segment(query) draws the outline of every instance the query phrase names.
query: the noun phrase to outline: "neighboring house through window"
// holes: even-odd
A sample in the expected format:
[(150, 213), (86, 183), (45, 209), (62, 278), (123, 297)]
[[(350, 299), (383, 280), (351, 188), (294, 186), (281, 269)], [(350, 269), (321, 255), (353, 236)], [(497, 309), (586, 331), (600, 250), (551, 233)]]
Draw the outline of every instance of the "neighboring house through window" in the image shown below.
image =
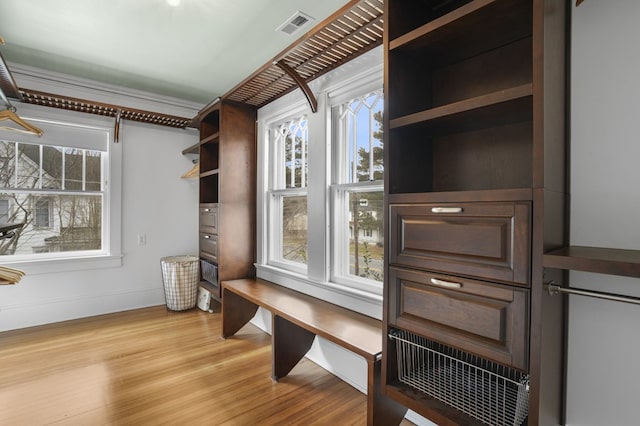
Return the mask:
[(9, 222), (9, 200), (7, 199), (0, 199), (0, 223), (5, 223)]

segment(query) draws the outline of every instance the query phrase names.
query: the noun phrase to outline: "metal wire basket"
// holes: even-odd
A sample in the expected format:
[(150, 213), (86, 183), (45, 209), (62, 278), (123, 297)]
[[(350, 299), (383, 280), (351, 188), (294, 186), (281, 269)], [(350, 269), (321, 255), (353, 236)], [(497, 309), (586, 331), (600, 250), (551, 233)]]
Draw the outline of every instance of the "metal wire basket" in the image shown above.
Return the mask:
[(397, 354), (398, 376), (400, 381), (489, 425), (496, 426), (520, 426), (528, 416), (529, 379), (528, 375), (485, 359), (438, 343), (403, 330), (397, 330), (390, 333), (389, 338), (395, 341)]
[(205, 260), (201, 260), (201, 264), (202, 278), (213, 285), (218, 286), (218, 266)]

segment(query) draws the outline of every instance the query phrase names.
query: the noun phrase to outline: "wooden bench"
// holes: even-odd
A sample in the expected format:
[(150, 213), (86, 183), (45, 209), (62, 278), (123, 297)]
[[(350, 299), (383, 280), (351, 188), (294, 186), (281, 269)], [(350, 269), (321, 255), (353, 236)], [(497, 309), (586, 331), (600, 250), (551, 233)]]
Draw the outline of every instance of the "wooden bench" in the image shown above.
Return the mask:
[(319, 336), (347, 349), (367, 360), (367, 425), (398, 425), (404, 416), (407, 409), (382, 394), (381, 379), (382, 333), (381, 322), (377, 320), (318, 299), (260, 279), (241, 279), (222, 282), (222, 334), (225, 339), (232, 336), (249, 321), (253, 318), (259, 306), (271, 312), (272, 318), (272, 378), (276, 381), (286, 376), (310, 349), (315, 336)]

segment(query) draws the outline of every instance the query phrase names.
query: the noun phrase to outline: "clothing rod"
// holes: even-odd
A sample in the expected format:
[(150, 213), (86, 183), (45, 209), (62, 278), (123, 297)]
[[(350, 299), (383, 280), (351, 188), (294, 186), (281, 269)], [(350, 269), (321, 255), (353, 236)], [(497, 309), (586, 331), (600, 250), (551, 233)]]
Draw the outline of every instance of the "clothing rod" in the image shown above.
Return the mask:
[(577, 289), (568, 287), (562, 287), (550, 283), (548, 286), (549, 295), (556, 295), (561, 293), (578, 295), (614, 301), (633, 304), (640, 305), (640, 298), (628, 296), (623, 296), (615, 294), (603, 292)]
[(0, 97), (4, 104), (5, 104), (6, 108), (10, 110), (15, 112), (15, 108), (11, 103), (4, 93), (2, 89), (0, 87)]

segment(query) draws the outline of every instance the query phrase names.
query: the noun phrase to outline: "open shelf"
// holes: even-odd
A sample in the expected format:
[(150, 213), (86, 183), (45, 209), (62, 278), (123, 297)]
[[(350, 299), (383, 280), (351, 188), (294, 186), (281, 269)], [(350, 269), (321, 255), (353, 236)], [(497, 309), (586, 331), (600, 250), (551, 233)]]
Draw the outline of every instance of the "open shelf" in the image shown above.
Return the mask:
[[(528, 36), (532, 33), (531, 2), (527, 2), (508, 0), (474, 0), (411, 31), (393, 39), (389, 43), (389, 51), (406, 50), (418, 50), (428, 54), (440, 60), (453, 61), (463, 57), (471, 57), (483, 52)], [(487, 31), (486, 22), (492, 22), (491, 31)], [(421, 2), (419, 7), (424, 7)]]
[(630, 250), (580, 246), (566, 247), (546, 253), (543, 258), (543, 267), (561, 269), (631, 277), (640, 278), (640, 250)]
[(199, 154), (199, 147), (200, 143), (196, 143), (196, 144), (190, 146), (182, 150), (182, 155), (193, 154)]
[(216, 132), (206, 137), (200, 141), (200, 144), (205, 144), (216, 141), (219, 137), (219, 132)]
[[(393, 129), (411, 125), (420, 124), (423, 130), (431, 130), (438, 134), (438, 129), (455, 127), (455, 133), (484, 126), (488, 123), (499, 124), (528, 120), (531, 116), (532, 94), (532, 84), (525, 84), (519, 86), (441, 106), (433, 108), (390, 120), (390, 128)], [(451, 125), (454, 120), (455, 126)]]

